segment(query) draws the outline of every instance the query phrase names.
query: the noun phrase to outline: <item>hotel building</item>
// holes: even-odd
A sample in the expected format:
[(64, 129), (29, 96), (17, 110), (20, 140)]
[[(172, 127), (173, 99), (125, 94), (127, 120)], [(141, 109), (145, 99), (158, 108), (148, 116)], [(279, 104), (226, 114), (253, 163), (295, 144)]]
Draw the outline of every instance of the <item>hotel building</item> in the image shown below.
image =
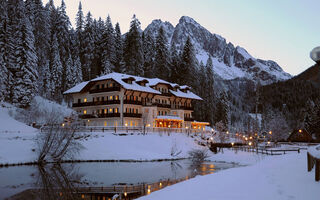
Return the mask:
[(157, 78), (146, 78), (123, 74), (114, 72), (79, 84), (63, 93), (69, 95), (73, 98), (72, 105), (73, 109), (79, 113), (80, 118), (82, 118), (87, 126), (96, 126), (117, 127), (122, 126), (133, 127), (144, 126), (151, 127), (199, 129), (203, 130), (210, 123), (204, 122), (198, 122), (193, 119), (193, 109), (192, 102), (202, 100), (199, 96), (190, 91), (190, 87), (168, 82)]

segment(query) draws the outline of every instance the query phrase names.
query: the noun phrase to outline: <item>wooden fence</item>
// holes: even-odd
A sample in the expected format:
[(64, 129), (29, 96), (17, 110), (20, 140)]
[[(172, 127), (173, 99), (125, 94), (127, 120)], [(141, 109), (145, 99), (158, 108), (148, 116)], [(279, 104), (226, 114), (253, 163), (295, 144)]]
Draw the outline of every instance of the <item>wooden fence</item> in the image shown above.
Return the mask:
[(241, 147), (232, 147), (233, 150), (239, 150), (249, 152), (254, 152), (258, 154), (259, 153), (269, 155), (282, 155), (287, 153), (285, 152), (296, 152), (300, 153), (301, 148), (293, 149), (271, 149), (257, 148), (245, 146)]
[(315, 165), (315, 181), (320, 181), (320, 159), (313, 156), (308, 152), (307, 153), (307, 162), (308, 172), (310, 172), (313, 168)]

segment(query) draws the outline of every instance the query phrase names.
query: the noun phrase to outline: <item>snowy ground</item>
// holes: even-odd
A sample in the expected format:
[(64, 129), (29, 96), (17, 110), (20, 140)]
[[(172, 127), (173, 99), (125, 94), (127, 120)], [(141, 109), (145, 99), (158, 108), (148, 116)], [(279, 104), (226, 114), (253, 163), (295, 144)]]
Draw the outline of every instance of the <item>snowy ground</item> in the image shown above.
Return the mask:
[[(192, 200), (196, 199), (209, 200), (214, 199), (229, 200), (258, 200), (279, 200), (293, 199), (300, 200), (318, 200), (320, 196), (320, 183), (314, 181), (314, 171), (308, 173), (306, 167), (306, 151), (299, 154), (294, 153), (278, 156), (267, 156), (263, 159), (255, 164), (249, 166), (224, 170), (214, 174), (203, 176), (197, 176), (196, 178), (167, 187), (162, 190), (154, 192), (147, 196), (139, 198), (140, 200), (149, 199), (155, 200), (170, 199), (177, 199)], [(254, 159), (250, 161), (245, 159), (254, 156), (253, 154), (241, 152), (248, 155), (240, 157), (240, 161), (250, 162), (255, 163)], [(226, 156), (229, 160), (238, 161), (238, 158), (229, 151)], [(218, 153), (217, 157), (221, 158), (224, 156)]]

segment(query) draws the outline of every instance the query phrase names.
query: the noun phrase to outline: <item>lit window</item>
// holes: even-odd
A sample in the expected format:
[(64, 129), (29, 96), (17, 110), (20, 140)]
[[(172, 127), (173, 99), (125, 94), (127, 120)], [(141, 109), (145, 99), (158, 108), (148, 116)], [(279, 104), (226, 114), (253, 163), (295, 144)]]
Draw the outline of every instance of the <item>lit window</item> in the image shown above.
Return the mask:
[(87, 110), (84, 110), (83, 113), (86, 114), (87, 114)]
[(107, 109), (104, 109), (104, 113), (106, 114), (107, 113)]
[(104, 124), (104, 126), (107, 126), (107, 121), (105, 121)]
[(132, 127), (133, 126), (133, 122), (131, 120), (130, 122), (130, 126)]
[(84, 98), (84, 102), (87, 102), (87, 98)]
[(118, 100), (119, 98), (118, 94), (116, 97), (115, 95), (115, 100)]
[(110, 100), (114, 99), (113, 98), (113, 96), (110, 96)]
[(109, 87), (113, 87), (113, 83), (111, 83), (110, 82)]
[(109, 112), (112, 113), (112, 108), (111, 109), (110, 107)]
[(118, 108), (115, 108), (115, 113), (118, 113)]

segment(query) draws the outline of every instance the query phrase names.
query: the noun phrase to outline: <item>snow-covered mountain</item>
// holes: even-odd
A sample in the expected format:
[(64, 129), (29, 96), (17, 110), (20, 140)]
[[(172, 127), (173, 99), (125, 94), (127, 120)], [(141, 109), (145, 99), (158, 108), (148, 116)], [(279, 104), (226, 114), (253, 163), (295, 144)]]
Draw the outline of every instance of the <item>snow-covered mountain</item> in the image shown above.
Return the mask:
[(266, 84), (281, 80), (286, 80), (292, 77), (291, 75), (283, 71), (283, 69), (275, 62), (271, 60), (265, 60), (254, 58), (243, 48), (238, 46), (236, 48), (231, 42), (227, 43), (225, 38), (219, 35), (210, 32), (190, 17), (184, 16), (180, 18), (179, 23), (174, 27), (170, 22), (164, 22), (159, 19), (153, 20), (151, 24), (147, 26), (145, 30), (144, 29), (145, 34), (149, 34), (154, 37), (155, 37), (161, 25), (166, 32), (169, 43), (176, 45), (178, 50), (182, 50), (184, 44), (189, 36), (193, 44), (196, 52), (196, 56), (199, 62), (201, 61), (205, 64), (209, 55), (212, 56), (215, 73), (219, 75), (222, 79), (229, 80), (237, 78), (245, 78), (253, 80), (260, 80), (262, 84)]

